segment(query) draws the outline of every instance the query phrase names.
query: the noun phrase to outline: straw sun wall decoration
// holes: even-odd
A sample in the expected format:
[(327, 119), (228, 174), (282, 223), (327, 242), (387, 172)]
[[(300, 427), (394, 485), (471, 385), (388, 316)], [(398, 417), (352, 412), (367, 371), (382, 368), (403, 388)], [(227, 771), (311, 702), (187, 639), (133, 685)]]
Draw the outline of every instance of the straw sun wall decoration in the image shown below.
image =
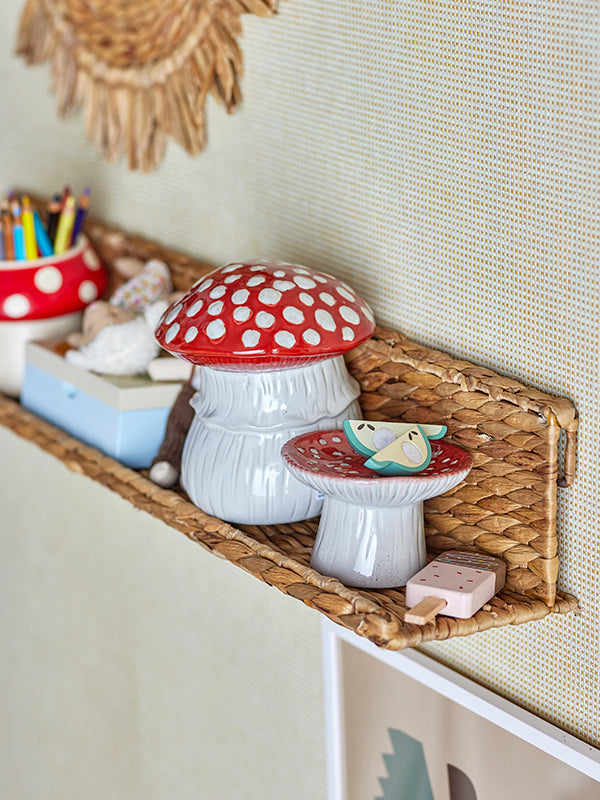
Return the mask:
[(242, 56), (237, 40), (241, 32), (240, 15), (246, 12), (267, 17), (277, 10), (278, 0), (28, 0), (22, 13), (18, 33), (17, 51), (30, 65), (50, 60), (54, 93), (57, 97), (59, 115), (64, 116), (84, 106), (87, 135), (102, 155), (112, 162), (126, 155), (130, 169), (149, 172), (159, 164), (164, 154), (166, 139), (170, 136), (191, 155), (197, 154), (205, 144), (205, 103), (209, 92), (231, 112), (241, 101), (239, 81), (242, 70)]

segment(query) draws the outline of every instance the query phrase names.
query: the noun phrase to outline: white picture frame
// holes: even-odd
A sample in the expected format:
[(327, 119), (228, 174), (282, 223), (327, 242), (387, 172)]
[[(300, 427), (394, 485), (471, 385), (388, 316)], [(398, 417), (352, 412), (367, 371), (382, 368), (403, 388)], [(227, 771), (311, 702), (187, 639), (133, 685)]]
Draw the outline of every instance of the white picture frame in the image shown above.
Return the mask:
[[(503, 796), (538, 800), (537, 794), (545, 800), (554, 800), (553, 794), (561, 800), (597, 800), (600, 796), (600, 751), (414, 649), (393, 652), (384, 649), (328, 620), (324, 620), (322, 628), (328, 776), (328, 800), (378, 800), (387, 798), (381, 779), (391, 780), (387, 774), (382, 749), (383, 737), (391, 731), (390, 724), (405, 729), (409, 740), (411, 719), (403, 700), (409, 694), (418, 705), (420, 719), (440, 703), (452, 704), (434, 712), (454, 719), (466, 719), (468, 724), (460, 729), (476, 735), (478, 746), (492, 740), (494, 753), (509, 753), (510, 764), (502, 763), (502, 770), (509, 775), (513, 793), (505, 795), (499, 786), (491, 793), (480, 773), (469, 791), (450, 792), (451, 781), (434, 764), (431, 793), (427, 792), (419, 796), (442, 800), (462, 799), (493, 800)], [(416, 735), (421, 739), (430, 777), (432, 772), (429, 762), (438, 760), (446, 744), (440, 742), (439, 726), (431, 725)], [(447, 729), (445, 735), (454, 762), (462, 736), (448, 735)], [(395, 696), (373, 694), (382, 677)], [(535, 781), (534, 794), (525, 785), (528, 780)], [(432, 729), (438, 741), (425, 741)], [(380, 769), (379, 775), (364, 775), (374, 769)], [(381, 733), (372, 733), (379, 724), (381, 716)], [(552, 787), (543, 788), (545, 781)]]

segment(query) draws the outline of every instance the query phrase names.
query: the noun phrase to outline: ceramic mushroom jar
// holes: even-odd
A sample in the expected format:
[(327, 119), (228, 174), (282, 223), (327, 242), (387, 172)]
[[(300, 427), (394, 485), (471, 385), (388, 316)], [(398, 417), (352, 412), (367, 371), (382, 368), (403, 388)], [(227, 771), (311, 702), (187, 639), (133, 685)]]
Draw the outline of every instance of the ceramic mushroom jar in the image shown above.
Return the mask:
[(251, 524), (277, 524), (309, 518), (320, 513), (323, 496), (301, 483), (284, 468), (280, 455), (282, 444), (302, 432), (335, 427), (360, 412), (358, 383), (349, 376), (342, 355), (370, 337), (375, 327), (372, 312), (350, 287), (326, 274), (295, 265), (276, 262), (250, 261), (220, 267), (193, 286), (180, 301), (168, 309), (157, 328), (156, 337), (163, 348), (197, 366), (194, 375), (195, 394), (191, 402), (195, 412), (182, 455), (181, 482), (193, 502), (205, 511), (232, 522)]

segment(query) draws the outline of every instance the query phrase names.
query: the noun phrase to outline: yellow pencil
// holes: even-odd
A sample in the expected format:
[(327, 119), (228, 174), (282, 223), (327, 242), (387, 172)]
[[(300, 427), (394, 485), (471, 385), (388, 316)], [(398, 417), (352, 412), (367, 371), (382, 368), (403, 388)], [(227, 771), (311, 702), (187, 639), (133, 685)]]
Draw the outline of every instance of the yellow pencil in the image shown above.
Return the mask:
[(57, 255), (63, 253), (69, 248), (75, 215), (75, 198), (71, 194), (66, 200), (64, 207), (60, 215), (54, 245), (54, 251)]
[(23, 228), (25, 247), (25, 254), (27, 259), (36, 259), (38, 256), (33, 215), (29, 198), (25, 196), (22, 201), (22, 213), (21, 215)]

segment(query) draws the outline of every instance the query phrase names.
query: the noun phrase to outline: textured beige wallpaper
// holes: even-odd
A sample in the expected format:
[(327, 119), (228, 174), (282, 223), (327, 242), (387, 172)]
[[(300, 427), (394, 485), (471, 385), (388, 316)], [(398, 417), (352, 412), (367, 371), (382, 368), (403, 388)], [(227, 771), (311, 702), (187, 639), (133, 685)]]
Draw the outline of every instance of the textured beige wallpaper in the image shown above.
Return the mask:
[(2, 578), (0, 588), (2, 651), (0, 658), (0, 797), (10, 800), (199, 800), (298, 800), (323, 800), (325, 781), (323, 700), (320, 673), (319, 615), (214, 556), (89, 479), (70, 473), (64, 465), (8, 431), (0, 428), (0, 484), (2, 488)]
[[(94, 213), (218, 263), (234, 258), (261, 256), (304, 262), (349, 280), (371, 303), (379, 319), (421, 341), (494, 368), (541, 389), (572, 398), (582, 416), (576, 486), (560, 493), (561, 586), (581, 598), (582, 614), (426, 647), (438, 658), (590, 742), (600, 744), (598, 661), (599, 536), (598, 507), (600, 421), (597, 400), (599, 372), (599, 119), (598, 5), (590, 0), (439, 2), (422, 0), (328, 3), (321, 0), (284, 0), (277, 18), (244, 20), (244, 106), (233, 117), (209, 103), (209, 145), (195, 160), (172, 146), (156, 174), (144, 176), (102, 163), (83, 138), (83, 120), (57, 121), (47, 67), (28, 69), (10, 55), (18, 10), (3, 7), (0, 29), (3, 101), (0, 105), (0, 174), (5, 181), (48, 192), (68, 181), (77, 186), (92, 184)], [(240, 604), (252, 590), (242, 584)]]

